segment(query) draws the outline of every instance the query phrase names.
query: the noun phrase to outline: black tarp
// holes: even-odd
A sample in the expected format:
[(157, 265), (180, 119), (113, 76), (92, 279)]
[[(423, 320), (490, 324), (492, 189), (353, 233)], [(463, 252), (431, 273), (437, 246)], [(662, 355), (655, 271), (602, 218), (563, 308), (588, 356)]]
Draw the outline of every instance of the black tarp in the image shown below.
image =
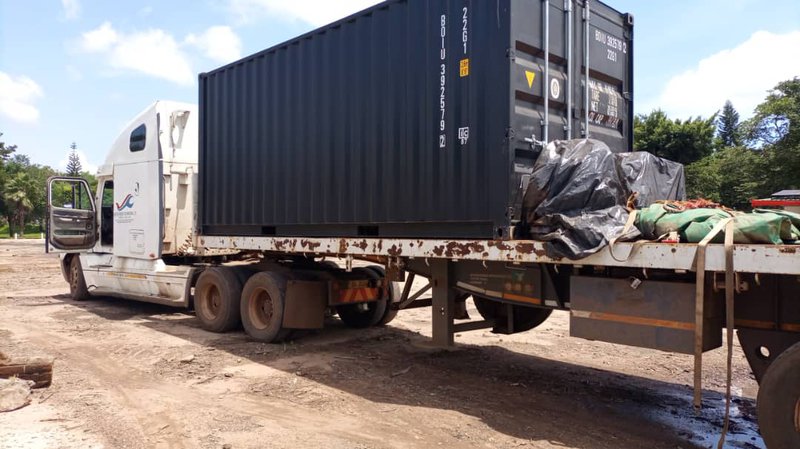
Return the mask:
[[(626, 205), (633, 193), (638, 193), (634, 204), (638, 208), (645, 207), (659, 200), (681, 200), (685, 198), (683, 165), (659, 158), (645, 152), (615, 153), (603, 142), (590, 139), (555, 141), (546, 146), (539, 155), (523, 198), (523, 227), (527, 237), (544, 242), (548, 257), (579, 259), (597, 252), (621, 234), (629, 215)], [(635, 226), (622, 240), (629, 240), (639, 237)]]

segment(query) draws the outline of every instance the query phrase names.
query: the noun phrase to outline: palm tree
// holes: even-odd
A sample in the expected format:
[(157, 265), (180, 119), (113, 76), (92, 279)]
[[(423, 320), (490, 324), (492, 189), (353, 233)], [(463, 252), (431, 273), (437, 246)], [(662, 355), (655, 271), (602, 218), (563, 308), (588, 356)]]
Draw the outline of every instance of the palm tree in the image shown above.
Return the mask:
[(7, 181), (3, 195), (6, 204), (9, 209), (13, 211), (13, 218), (9, 225), (9, 233), (12, 237), (14, 232), (12, 222), (16, 223), (20, 233), (24, 234), (25, 230), (25, 220), (28, 214), (33, 208), (32, 202), (28, 194), (29, 188), (29, 179), (25, 173), (20, 172), (16, 174)]

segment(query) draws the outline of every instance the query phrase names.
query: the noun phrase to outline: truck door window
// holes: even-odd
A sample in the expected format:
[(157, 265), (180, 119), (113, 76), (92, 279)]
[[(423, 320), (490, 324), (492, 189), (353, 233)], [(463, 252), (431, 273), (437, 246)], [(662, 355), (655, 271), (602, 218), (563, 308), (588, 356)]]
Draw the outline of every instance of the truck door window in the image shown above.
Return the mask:
[(82, 183), (71, 181), (63, 181), (59, 182), (55, 182), (52, 189), (53, 206), (67, 209), (88, 210), (93, 210), (92, 206), (90, 193), (84, 188)]
[(101, 205), (101, 218), (100, 222), (101, 240), (101, 245), (113, 245), (113, 208), (114, 204), (113, 181), (106, 181), (103, 186), (102, 200)]
[(130, 139), (129, 148), (131, 152), (136, 152), (145, 150), (146, 140), (146, 126), (142, 124), (131, 132)]

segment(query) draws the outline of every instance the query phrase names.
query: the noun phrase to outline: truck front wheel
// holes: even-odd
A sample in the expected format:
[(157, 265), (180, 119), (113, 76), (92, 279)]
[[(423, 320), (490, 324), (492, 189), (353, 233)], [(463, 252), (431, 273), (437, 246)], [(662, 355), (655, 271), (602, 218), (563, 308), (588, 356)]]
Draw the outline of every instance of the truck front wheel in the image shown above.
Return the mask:
[(88, 299), (90, 297), (83, 273), (79, 255), (75, 254), (71, 258), (69, 266), (69, 274), (70, 294), (73, 300), (80, 301)]
[(763, 439), (769, 449), (791, 449), (800, 448), (800, 343), (796, 343), (777, 357), (767, 370), (760, 384), (757, 401), (758, 422)]
[(195, 287), (194, 304), (196, 315), (204, 329), (213, 332), (225, 332), (237, 328), (240, 324), (239, 305), (242, 289), (242, 284), (240, 278), (234, 270), (226, 267), (212, 267), (202, 272)]

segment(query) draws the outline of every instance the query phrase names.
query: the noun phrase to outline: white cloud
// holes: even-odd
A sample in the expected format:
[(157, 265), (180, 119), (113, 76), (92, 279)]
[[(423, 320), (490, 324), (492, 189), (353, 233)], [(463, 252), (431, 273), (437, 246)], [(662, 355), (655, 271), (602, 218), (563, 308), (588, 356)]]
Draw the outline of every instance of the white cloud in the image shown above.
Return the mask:
[(37, 121), (39, 117), (39, 111), (34, 104), (37, 99), (44, 96), (42, 88), (33, 80), (25, 76), (20, 76), (14, 77), (4, 72), (0, 71), (0, 113), (10, 119), (18, 122), (27, 123), (33, 123)]
[(195, 75), (188, 58), (174, 38), (163, 30), (153, 29), (126, 34), (120, 33), (114, 29), (110, 23), (106, 22), (99, 27), (82, 35), (80, 46), (83, 51), (91, 53), (100, 53), (106, 55), (110, 66), (117, 69), (128, 69), (184, 85), (192, 85), (195, 79)]
[(64, 10), (64, 15), (65, 19), (69, 20), (73, 20), (79, 18), (81, 6), (79, 0), (61, 0), (62, 5)]
[[(82, 150), (78, 149), (76, 151), (78, 155), (82, 170), (93, 174), (97, 173), (98, 167), (97, 165), (90, 162), (85, 154)], [(58, 162), (58, 167), (62, 172), (65, 171), (69, 160), (69, 155), (71, 150), (67, 149), (63, 158)]]
[(726, 100), (730, 100), (744, 118), (752, 115), (754, 108), (764, 100), (768, 91), (781, 81), (800, 75), (800, 59), (793, 52), (800, 47), (800, 30), (781, 35), (759, 30), (746, 41), (734, 48), (721, 51), (702, 60), (693, 68), (671, 78), (663, 90), (654, 107), (660, 107), (675, 118), (686, 118), (699, 115), (707, 117), (722, 108)]
[(196, 47), (202, 51), (207, 58), (219, 63), (228, 63), (240, 58), (242, 46), (240, 39), (229, 26), (212, 26), (203, 33), (199, 35), (189, 34), (186, 38), (185, 42)]
[(132, 34), (122, 39), (114, 48), (110, 56), (111, 66), (118, 68), (134, 69), (149, 75), (166, 79), (180, 84), (191, 85), (196, 77), (187, 58), (181, 50), (173, 37), (160, 29), (154, 29)]
[(81, 46), (84, 51), (89, 52), (100, 52), (108, 50), (119, 41), (119, 35), (113, 28), (110, 22), (104, 22), (100, 27), (82, 34)]
[(378, 0), (295, 0), (291, 1), (281, 0), (228, 0), (229, 8), (240, 20), (246, 22), (260, 16), (269, 15), (278, 16), (291, 21), (300, 20), (318, 26), (326, 24), (342, 18), (378, 3)]

